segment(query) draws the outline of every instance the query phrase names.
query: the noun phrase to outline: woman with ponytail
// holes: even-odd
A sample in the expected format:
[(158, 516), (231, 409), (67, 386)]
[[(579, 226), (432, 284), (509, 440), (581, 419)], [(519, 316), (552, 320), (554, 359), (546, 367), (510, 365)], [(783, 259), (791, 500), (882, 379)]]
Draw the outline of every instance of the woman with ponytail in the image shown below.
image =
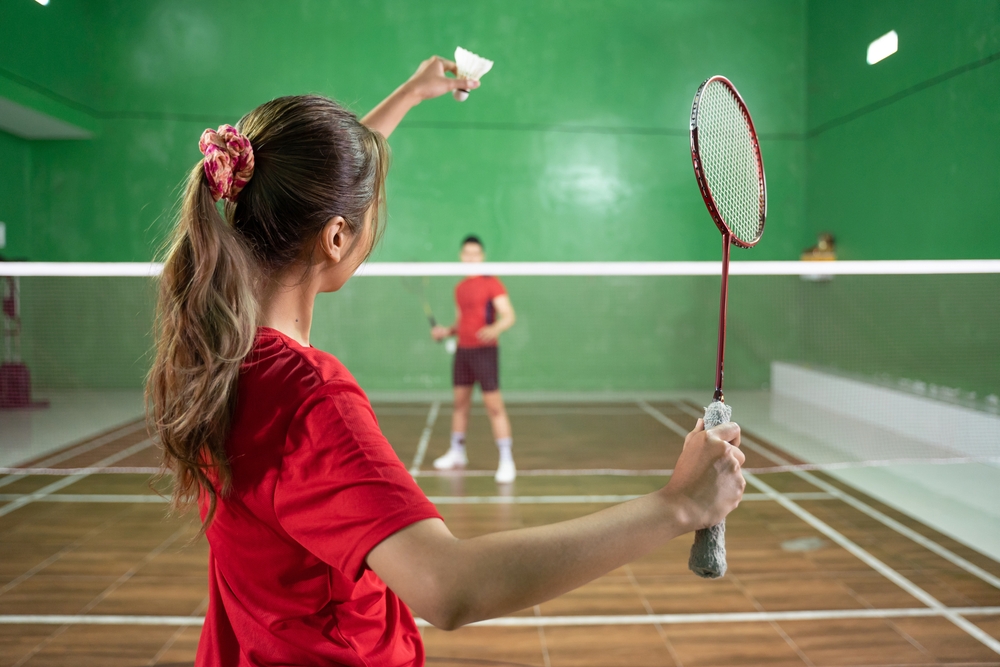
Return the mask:
[(451, 91), (478, 87), (478, 82), (448, 77), (455, 64), (435, 56), (362, 120), (323, 96), (280, 97), (255, 108), (235, 125), (205, 130), (198, 145), (204, 157), (191, 172), (161, 277), (154, 362), (147, 385), (150, 420), (173, 478), (173, 507), (198, 504), (209, 545), (209, 604), (197, 654), (198, 666), (291, 665), (423, 665), (423, 647), (410, 608), (436, 626), (448, 629), (531, 606), (581, 585), (690, 530), (716, 524), (738, 503), (743, 487), (738, 426), (731, 424), (690, 433), (669, 485), (657, 493), (568, 522), (462, 540), (455, 539), (381, 434), (366, 396), (339, 360), (308, 345), (316, 294), (339, 290), (368, 256), (381, 234), (388, 155), (386, 139), (412, 106)]

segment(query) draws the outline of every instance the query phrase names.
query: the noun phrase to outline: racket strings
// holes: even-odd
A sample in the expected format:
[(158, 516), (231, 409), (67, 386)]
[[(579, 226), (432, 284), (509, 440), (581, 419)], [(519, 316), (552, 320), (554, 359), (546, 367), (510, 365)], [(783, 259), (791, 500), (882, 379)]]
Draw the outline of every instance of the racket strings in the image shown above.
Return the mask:
[(705, 178), (714, 201), (723, 221), (737, 240), (751, 245), (758, 239), (763, 229), (764, 215), (763, 184), (752, 131), (742, 106), (727, 85), (717, 81), (711, 81), (702, 92), (697, 114), (699, 153)]

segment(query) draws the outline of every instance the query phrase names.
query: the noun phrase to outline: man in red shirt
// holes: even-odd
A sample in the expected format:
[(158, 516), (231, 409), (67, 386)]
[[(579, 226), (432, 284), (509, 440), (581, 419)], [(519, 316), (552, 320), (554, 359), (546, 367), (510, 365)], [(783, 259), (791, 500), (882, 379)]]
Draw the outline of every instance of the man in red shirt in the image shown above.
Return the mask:
[[(468, 461), (465, 449), (465, 437), (474, 385), (478, 380), (499, 452), (499, 462), (495, 478), (498, 483), (512, 483), (516, 477), (516, 468), (511, 454), (512, 445), (511, 428), (499, 387), (498, 358), (498, 337), (515, 323), (515, 314), (503, 284), (496, 277), (479, 275), (469, 277), (459, 283), (455, 291), (458, 318), (451, 327), (437, 326), (432, 329), (433, 338), (439, 341), (450, 336), (458, 335), (458, 345), (453, 364), (454, 406), (450, 447), (448, 452), (434, 461), (434, 468), (441, 470), (465, 467)], [(478, 237), (470, 235), (462, 241), (460, 257), (462, 262), (483, 262), (485, 258), (483, 244)]]

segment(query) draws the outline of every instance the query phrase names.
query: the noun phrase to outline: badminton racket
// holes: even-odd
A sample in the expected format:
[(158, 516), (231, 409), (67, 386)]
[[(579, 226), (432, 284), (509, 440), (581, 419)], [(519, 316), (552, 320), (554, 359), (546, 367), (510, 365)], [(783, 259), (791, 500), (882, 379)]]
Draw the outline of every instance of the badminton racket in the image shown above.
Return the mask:
[[(723, 76), (712, 76), (698, 88), (692, 106), (690, 129), (692, 161), (698, 185), (709, 213), (722, 235), (722, 272), (715, 390), (712, 403), (706, 410), (704, 427), (708, 429), (731, 420), (732, 410), (724, 401), (723, 384), (730, 250), (732, 245), (748, 249), (757, 244), (763, 232), (766, 215), (766, 190), (764, 170), (757, 137), (751, 117), (743, 99), (730, 81)], [(719, 578), (726, 572), (725, 521), (717, 525), (697, 531), (689, 560), (689, 568), (703, 578)]]
[(426, 291), (429, 284), (429, 276), (417, 277), (406, 276), (401, 278), (404, 288), (407, 291), (417, 297), (422, 307), (425, 316), (431, 328), (437, 327), (437, 323), (426, 295)]

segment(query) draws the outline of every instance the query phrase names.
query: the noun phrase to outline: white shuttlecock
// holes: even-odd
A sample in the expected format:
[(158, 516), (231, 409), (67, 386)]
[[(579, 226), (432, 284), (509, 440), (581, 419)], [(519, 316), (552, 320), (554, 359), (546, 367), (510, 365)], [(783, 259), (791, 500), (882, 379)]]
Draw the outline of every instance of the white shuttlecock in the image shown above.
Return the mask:
[[(457, 77), (461, 79), (471, 79), (477, 81), (484, 75), (489, 72), (493, 65), (493, 61), (484, 58), (461, 47), (457, 47), (455, 53), (455, 61), (458, 69)], [(460, 89), (453, 91), (453, 96), (456, 100), (463, 101), (467, 99), (469, 94), (468, 90)]]

